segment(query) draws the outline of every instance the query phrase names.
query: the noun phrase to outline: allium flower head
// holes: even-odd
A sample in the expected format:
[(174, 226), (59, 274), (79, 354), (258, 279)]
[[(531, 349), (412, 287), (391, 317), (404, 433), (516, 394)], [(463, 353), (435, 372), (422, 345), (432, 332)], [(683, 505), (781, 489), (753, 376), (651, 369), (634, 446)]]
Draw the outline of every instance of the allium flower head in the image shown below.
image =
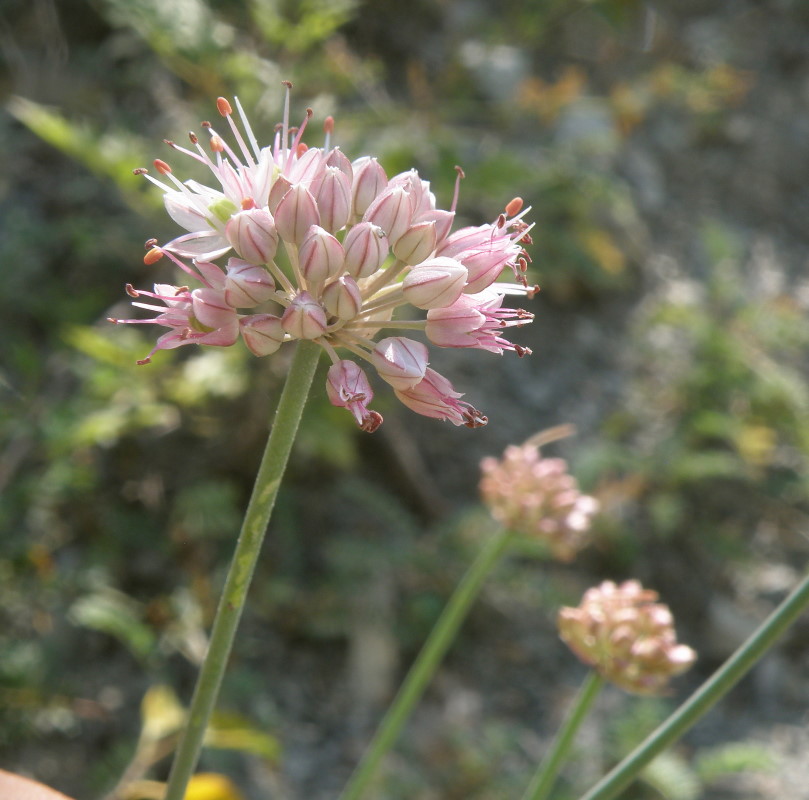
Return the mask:
[[(501, 307), (506, 295), (534, 296), (525, 278), (528, 258), (522, 246), (531, 242), (521, 199), (512, 200), (494, 222), (451, 232), (462, 172), (459, 168), (451, 209), (439, 209), (429, 184), (413, 170), (389, 178), (376, 159), (366, 156), (352, 161), (330, 143), (334, 121), (326, 118), (324, 147), (308, 147), (303, 141), (312, 110), (296, 130), (289, 125), (289, 88), (287, 83), (283, 119), (270, 146), (260, 146), (241, 105), (219, 97), (217, 108), (229, 131), (226, 137), (205, 121), (206, 148), (195, 133), (189, 133), (191, 148), (167, 141), (172, 150), (203, 165), (212, 175), (211, 185), (177, 178), (167, 161), (154, 160), (155, 175), (144, 169), (136, 169), (163, 192), (166, 211), (184, 232), (161, 246), (151, 239), (144, 262), (149, 266), (165, 256), (200, 286), (156, 284), (153, 292), (126, 287), (136, 307), (155, 312), (150, 319), (112, 319), (117, 323), (154, 323), (168, 328), (141, 364), (147, 363), (156, 351), (194, 343), (228, 347), (241, 338), (256, 356), (273, 354), (286, 343), (304, 338), (321, 346), (331, 359), (326, 392), (334, 405), (348, 409), (362, 430), (375, 431), (383, 418), (366, 407), (374, 395), (359, 362), (373, 367), (407, 406), (421, 414), (476, 428), (487, 418), (461, 398), (446, 378), (429, 368), (426, 344), (396, 333), (420, 331), (436, 346), (474, 348), (501, 354), (507, 350), (526, 356), (530, 351), (503, 338), (504, 328), (530, 323), (533, 314)], [(506, 269), (512, 272), (512, 282), (497, 281)]]
[(638, 581), (630, 580), (618, 585), (609, 580), (587, 591), (579, 608), (561, 608), (558, 618), (560, 636), (581, 660), (595, 668), (601, 675), (627, 691), (640, 694), (657, 694), (665, 691), (671, 678), (684, 672), (694, 663), (697, 654), (690, 647), (677, 643), (672, 614), (667, 606), (657, 603), (658, 595), (656, 591), (644, 589)]
[(586, 544), (592, 516), (598, 509), (598, 500), (580, 492), (576, 479), (568, 471), (564, 459), (542, 457), (539, 447), (530, 443), (507, 446), (502, 459), (487, 457), (481, 461), (480, 491), (483, 499), (493, 517), (511, 530), (542, 541), (555, 558), (568, 562)]

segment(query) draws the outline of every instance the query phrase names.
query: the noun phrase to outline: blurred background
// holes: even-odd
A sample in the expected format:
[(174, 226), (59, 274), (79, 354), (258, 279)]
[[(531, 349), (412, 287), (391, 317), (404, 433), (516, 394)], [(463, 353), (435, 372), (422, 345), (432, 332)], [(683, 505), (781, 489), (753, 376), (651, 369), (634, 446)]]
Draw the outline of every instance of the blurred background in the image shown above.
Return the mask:
[[(222, 695), (217, 740), (201, 766), (233, 781), (210, 798), (334, 798), (453, 586), (493, 528), (476, 495), (479, 460), (554, 424), (574, 423), (579, 435), (552, 447), (602, 504), (591, 547), (572, 565), (555, 565), (526, 550), (501, 564), (385, 770), (378, 798), (491, 800), (519, 796), (584, 673), (554, 632), (555, 612), (600, 579), (638, 577), (673, 608), (681, 640), (697, 648), (701, 659), (667, 699), (641, 701), (607, 689), (557, 797), (563, 800), (589, 786), (731, 652), (806, 570), (809, 524), (809, 5), (798, 0), (659, 0), (304, 0), (1, 0), (0, 136), (3, 146), (0, 201), (0, 767), (26, 773), (78, 798), (146, 798), (155, 787), (120, 788), (120, 778), (164, 780), (169, 763), (159, 745), (188, 697), (289, 354), (256, 360), (242, 348), (182, 348), (137, 368), (157, 332), (108, 325), (107, 316), (130, 316), (123, 287), (173, 279), (166, 265), (142, 265), (143, 241), (175, 236), (157, 191), (132, 174), (215, 113), (215, 96), (238, 94), (264, 143), (282, 114), (281, 79), (294, 82), (293, 118), (336, 116), (335, 140), (350, 157), (376, 154), (390, 175), (415, 166), (448, 207), (457, 163), (464, 167), (459, 224), (489, 222), (515, 194), (534, 207), (531, 279), (543, 287), (531, 306), (537, 321), (512, 337), (535, 351), (529, 360), (433, 349), (433, 362), (491, 422), (476, 432), (419, 418), (381, 390), (376, 404), (386, 421), (375, 435), (357, 433), (349, 413), (329, 406), (319, 376), (271, 527)], [(804, 619), (726, 701), (626, 795), (671, 800), (808, 797), (809, 623)]]

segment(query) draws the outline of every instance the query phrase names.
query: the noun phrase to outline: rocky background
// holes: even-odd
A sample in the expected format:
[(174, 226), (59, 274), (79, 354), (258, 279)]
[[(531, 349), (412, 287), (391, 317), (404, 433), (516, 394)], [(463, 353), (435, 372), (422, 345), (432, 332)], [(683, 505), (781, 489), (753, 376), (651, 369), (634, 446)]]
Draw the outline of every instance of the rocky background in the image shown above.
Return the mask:
[[(0, 365), (0, 767), (34, 776), (77, 798), (126, 797), (114, 788), (133, 756), (142, 719), (164, 725), (174, 705), (165, 685), (186, 702), (285, 363), (214, 350), (166, 353), (146, 369), (133, 365), (150, 347), (148, 334), (108, 327), (103, 320), (124, 310), (122, 285), (156, 280), (139, 259), (143, 240), (172, 235), (157, 198), (130, 171), (162, 154), (160, 145), (213, 114), (213, 97), (237, 93), (266, 133), (280, 115), (280, 79), (294, 81), (297, 113), (334, 114), (343, 151), (378, 154), (390, 174), (415, 165), (448, 204), (457, 162), (466, 170), (459, 207), (465, 225), (491, 219), (514, 194), (533, 205), (536, 321), (513, 337), (535, 351), (529, 359), (444, 351), (433, 362), (491, 422), (476, 432), (420, 418), (379, 395), (385, 426), (366, 437), (316, 389), (271, 530), (221, 702), (242, 744), (206, 752), (203, 769), (229, 775), (245, 798), (336, 797), (435, 617), (492, 527), (477, 501), (478, 461), (555, 424), (574, 423), (578, 435), (553, 446), (602, 505), (590, 548), (568, 566), (521, 551), (500, 565), (387, 767), (376, 796), (390, 799), (518, 797), (585, 673), (554, 632), (554, 613), (599, 580), (638, 577), (672, 605), (681, 639), (699, 650), (699, 664), (661, 700), (640, 700), (606, 689), (557, 797), (576, 797), (720, 664), (807, 569), (809, 437), (809, 234), (809, 7), (798, 0), (656, 3), (627, 0), (524, 2), (271, 2), (6, 0), (0, 9), (3, 169), (0, 173), (0, 319), (4, 340)], [(803, 618), (754, 672), (625, 796), (722, 799), (808, 797), (809, 622)], [(165, 779), (165, 759), (129, 777)]]

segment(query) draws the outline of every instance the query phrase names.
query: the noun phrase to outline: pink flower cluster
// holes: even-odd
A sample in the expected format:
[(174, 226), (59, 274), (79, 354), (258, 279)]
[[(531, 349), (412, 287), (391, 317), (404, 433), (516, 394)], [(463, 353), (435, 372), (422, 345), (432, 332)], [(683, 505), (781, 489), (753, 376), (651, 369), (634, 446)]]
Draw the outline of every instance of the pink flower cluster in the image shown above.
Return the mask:
[(592, 515), (597, 512), (599, 505), (596, 499), (580, 492), (576, 479), (568, 471), (564, 459), (542, 457), (538, 446), (527, 444), (507, 446), (502, 459), (487, 457), (481, 461), (480, 493), (493, 517), (512, 530), (544, 542), (554, 557), (564, 561), (570, 560), (587, 544)]
[(587, 591), (579, 607), (561, 609), (557, 620), (561, 637), (582, 661), (592, 666), (603, 676), (625, 690), (641, 694), (656, 694), (665, 690), (671, 678), (686, 671), (697, 659), (693, 648), (677, 643), (672, 614), (667, 606), (657, 603), (658, 592), (645, 589), (634, 579), (618, 585), (609, 580)]
[[(213, 188), (193, 180), (180, 181), (166, 162), (155, 160), (156, 178), (144, 169), (135, 170), (163, 190), (166, 211), (186, 232), (161, 246), (150, 239), (145, 261), (149, 265), (166, 256), (201, 286), (156, 284), (151, 292), (126, 287), (136, 306), (156, 313), (149, 319), (112, 319), (118, 323), (154, 323), (168, 328), (142, 363), (148, 363), (154, 352), (193, 343), (228, 347), (240, 339), (258, 357), (274, 353), (286, 342), (303, 339), (320, 344), (331, 359), (326, 388), (330, 402), (349, 411), (363, 430), (374, 431), (383, 421), (369, 406), (374, 394), (361, 362), (370, 364), (406, 406), (421, 414), (474, 428), (486, 423), (486, 417), (462, 399), (446, 378), (429, 368), (427, 345), (402, 335), (376, 337), (380, 332), (419, 331), (434, 345), (526, 354), (530, 351), (503, 338), (506, 328), (531, 322), (532, 313), (502, 306), (507, 294), (532, 297), (537, 288), (527, 286), (525, 244), (531, 241), (520, 198), (511, 201), (493, 223), (452, 231), (461, 170), (450, 210), (439, 209), (428, 184), (413, 170), (389, 178), (376, 158), (364, 157), (351, 161), (337, 148), (329, 145), (334, 120), (326, 118), (324, 147), (307, 147), (302, 141), (311, 110), (297, 130), (289, 127), (289, 83), (282, 122), (271, 146), (261, 148), (237, 99), (238, 126), (230, 102), (220, 97), (217, 105), (231, 132), (233, 147), (206, 122), (210, 154), (190, 132), (191, 149), (167, 142), (174, 150), (203, 164), (216, 179)], [(407, 305), (427, 312), (412, 319), (397, 312)], [(507, 267), (514, 282), (497, 282)]]

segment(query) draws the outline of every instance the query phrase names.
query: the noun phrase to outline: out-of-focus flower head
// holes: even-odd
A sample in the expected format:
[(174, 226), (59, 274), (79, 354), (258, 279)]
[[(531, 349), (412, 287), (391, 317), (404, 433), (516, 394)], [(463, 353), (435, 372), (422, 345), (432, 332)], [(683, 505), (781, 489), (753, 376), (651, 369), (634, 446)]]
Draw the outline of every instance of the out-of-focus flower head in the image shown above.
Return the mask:
[(596, 669), (601, 675), (627, 691), (640, 694), (659, 694), (665, 691), (671, 678), (686, 671), (697, 659), (693, 648), (677, 643), (672, 614), (667, 606), (657, 603), (658, 592), (646, 589), (636, 580), (630, 580), (618, 585), (610, 580), (588, 590), (577, 608), (563, 607), (558, 614), (558, 625), (561, 637), (582, 661)]
[[(451, 209), (440, 209), (428, 183), (413, 170), (389, 178), (376, 159), (367, 156), (351, 161), (330, 142), (334, 121), (326, 118), (324, 147), (309, 147), (302, 141), (312, 110), (296, 130), (289, 125), (289, 88), (287, 82), (283, 119), (270, 146), (260, 146), (241, 104), (236, 99), (237, 123), (230, 102), (220, 97), (216, 105), (231, 134), (222, 136), (208, 122), (202, 124), (209, 139), (207, 148), (190, 132), (190, 149), (167, 140), (173, 150), (204, 165), (213, 177), (212, 186), (177, 178), (167, 161), (154, 160), (155, 176), (144, 169), (135, 169), (163, 191), (166, 210), (185, 232), (161, 246), (150, 239), (144, 262), (151, 265), (165, 256), (201, 286), (157, 284), (152, 292), (126, 287), (138, 307), (156, 313), (149, 319), (112, 319), (117, 323), (154, 323), (168, 328), (142, 363), (147, 363), (156, 351), (194, 343), (229, 347), (241, 337), (254, 355), (270, 355), (290, 341), (308, 339), (322, 346), (331, 359), (326, 388), (332, 404), (348, 409), (362, 430), (374, 431), (383, 418), (366, 407), (374, 395), (360, 363), (373, 366), (403, 402), (418, 413), (474, 428), (486, 424), (486, 417), (461, 398), (448, 380), (428, 367), (428, 349), (422, 342), (391, 333), (420, 331), (436, 346), (473, 348), (526, 355), (531, 351), (503, 338), (504, 329), (529, 323), (534, 316), (521, 309), (501, 308), (506, 295), (534, 296), (525, 277), (528, 257), (523, 248), (531, 239), (521, 199), (515, 197), (493, 223), (451, 231), (462, 173), (459, 167)], [(514, 276), (511, 282), (497, 281), (507, 268)], [(404, 311), (408, 307), (427, 311), (426, 318)]]
[(577, 481), (568, 471), (567, 463), (561, 458), (546, 458), (541, 455), (540, 447), (529, 440), (524, 445), (508, 445), (501, 459), (486, 457), (481, 462), (482, 477), (480, 483), (481, 496), (493, 517), (512, 531), (543, 542), (554, 557), (564, 561), (571, 560), (588, 542), (591, 519), (599, 507), (597, 499), (580, 492)]

